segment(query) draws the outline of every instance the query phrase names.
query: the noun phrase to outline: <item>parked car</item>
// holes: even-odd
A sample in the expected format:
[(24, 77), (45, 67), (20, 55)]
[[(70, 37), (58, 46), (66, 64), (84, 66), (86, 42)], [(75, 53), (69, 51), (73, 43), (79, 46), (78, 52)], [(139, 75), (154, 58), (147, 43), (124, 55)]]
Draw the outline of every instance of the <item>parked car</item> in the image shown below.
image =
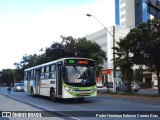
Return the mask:
[(19, 82), (15, 83), (14, 87), (14, 91), (24, 91), (24, 83), (20, 82), (18, 83)]
[(108, 86), (106, 87), (110, 88), (113, 88), (113, 82), (108, 82)]
[[(125, 84), (121, 84), (115, 88), (117, 89), (115, 90), (122, 92), (126, 92), (127, 90), (127, 83), (123, 83)], [(140, 86), (136, 83), (131, 83), (131, 87), (132, 91), (137, 92), (140, 90)]]
[(103, 88), (103, 84), (101, 82), (97, 82), (97, 88)]

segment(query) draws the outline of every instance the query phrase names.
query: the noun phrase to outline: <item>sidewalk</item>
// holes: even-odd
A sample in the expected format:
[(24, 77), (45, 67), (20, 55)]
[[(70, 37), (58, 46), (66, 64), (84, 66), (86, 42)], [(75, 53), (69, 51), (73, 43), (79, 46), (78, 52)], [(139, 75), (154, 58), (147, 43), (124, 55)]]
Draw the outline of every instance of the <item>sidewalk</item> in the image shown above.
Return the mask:
[[(24, 103), (22, 103), (6, 96), (5, 95), (1, 95), (0, 93), (0, 110), (1, 112), (6, 111), (40, 111), (42, 110), (33, 107)], [(62, 120), (61, 118), (55, 117), (43, 117), (33, 118), (35, 117), (27, 118), (28, 117), (24, 118), (12, 117), (7, 118), (3, 117), (4, 118), (0, 117), (0, 120), (30, 120), (28, 119), (37, 120), (54, 120), (52, 119), (57, 120)]]

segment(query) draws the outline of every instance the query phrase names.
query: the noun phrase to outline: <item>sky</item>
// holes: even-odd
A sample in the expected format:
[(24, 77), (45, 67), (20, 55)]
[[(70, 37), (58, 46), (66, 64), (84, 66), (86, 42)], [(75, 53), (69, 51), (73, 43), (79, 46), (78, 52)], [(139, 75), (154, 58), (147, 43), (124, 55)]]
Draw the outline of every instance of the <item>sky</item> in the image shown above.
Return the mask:
[(72, 36), (75, 38), (84, 37), (99, 30), (103, 29), (103, 26), (93, 17), (87, 17), (86, 14), (91, 14), (95, 16), (105, 27), (109, 26), (114, 25), (114, 0), (0, 0), (0, 57), (0, 70), (5, 69), (9, 69), (7, 68), (13, 69), (15, 68), (14, 63), (19, 63), (24, 55), (41, 54), (39, 51), (42, 48), (50, 47), (51, 44), (55, 42), (59, 42), (63, 39), (59, 36)]

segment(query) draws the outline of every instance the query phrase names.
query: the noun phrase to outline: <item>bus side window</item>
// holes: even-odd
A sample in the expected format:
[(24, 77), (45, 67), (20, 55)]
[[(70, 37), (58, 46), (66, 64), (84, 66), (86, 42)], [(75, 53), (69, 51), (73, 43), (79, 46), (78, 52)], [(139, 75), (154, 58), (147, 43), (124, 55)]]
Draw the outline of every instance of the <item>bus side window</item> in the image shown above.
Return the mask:
[(41, 70), (40, 79), (44, 79), (44, 67), (42, 67)]
[(50, 68), (50, 73), (49, 78), (51, 78), (52, 79), (56, 77), (56, 66), (55, 65), (51, 65)]
[(31, 79), (35, 79), (35, 70), (32, 70), (31, 73)]
[(49, 66), (45, 67), (45, 79), (48, 79), (49, 77)]
[(25, 74), (24, 79), (27, 80), (28, 80), (28, 76), (27, 73), (29, 72), (25, 72)]

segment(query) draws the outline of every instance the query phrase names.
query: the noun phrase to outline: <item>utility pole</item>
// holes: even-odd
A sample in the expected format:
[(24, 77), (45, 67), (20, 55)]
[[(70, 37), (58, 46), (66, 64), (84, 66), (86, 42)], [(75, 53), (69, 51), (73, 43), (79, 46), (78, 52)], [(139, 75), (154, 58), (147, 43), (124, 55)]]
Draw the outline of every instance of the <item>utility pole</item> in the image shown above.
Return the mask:
[[(95, 16), (90, 14), (86, 14), (86, 16), (91, 17), (91, 16), (95, 18), (104, 28), (104, 30), (105, 28), (107, 32), (112, 36), (113, 40), (113, 48), (115, 47), (115, 26), (113, 26), (113, 33), (110, 32), (100, 21), (101, 20), (98, 20)], [(116, 70), (115, 65), (115, 50), (113, 49), (113, 92), (116, 92), (116, 86), (115, 81), (116, 83), (115, 78), (115, 68)]]
[[(113, 87), (113, 92), (116, 92), (116, 87), (115, 74), (116, 70), (115, 65), (115, 49), (113, 49)], [(115, 47), (115, 26), (113, 26), (113, 48)]]

